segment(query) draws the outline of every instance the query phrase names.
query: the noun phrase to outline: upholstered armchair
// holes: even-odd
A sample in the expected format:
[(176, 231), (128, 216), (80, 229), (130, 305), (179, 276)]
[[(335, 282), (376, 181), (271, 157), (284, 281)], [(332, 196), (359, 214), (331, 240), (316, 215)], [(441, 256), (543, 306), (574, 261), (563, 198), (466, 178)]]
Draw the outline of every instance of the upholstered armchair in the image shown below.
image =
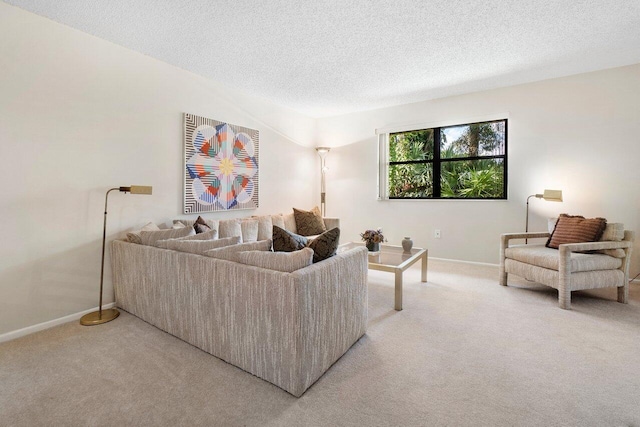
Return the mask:
[[(617, 300), (621, 303), (628, 303), (629, 281), (629, 266), (634, 236), (633, 231), (625, 230), (622, 224), (609, 224), (607, 229), (618, 225), (620, 237), (613, 240), (601, 240), (596, 242), (560, 244), (558, 249), (553, 249), (541, 244), (515, 245), (511, 247), (510, 242), (515, 239), (549, 238), (550, 233), (537, 232), (521, 233), (509, 233), (501, 235), (499, 285), (507, 286), (509, 274), (514, 274), (529, 280), (549, 286), (558, 290), (559, 306), (564, 309), (571, 309), (571, 291), (611, 287), (617, 287)], [(612, 238), (612, 233), (605, 232), (603, 238)]]

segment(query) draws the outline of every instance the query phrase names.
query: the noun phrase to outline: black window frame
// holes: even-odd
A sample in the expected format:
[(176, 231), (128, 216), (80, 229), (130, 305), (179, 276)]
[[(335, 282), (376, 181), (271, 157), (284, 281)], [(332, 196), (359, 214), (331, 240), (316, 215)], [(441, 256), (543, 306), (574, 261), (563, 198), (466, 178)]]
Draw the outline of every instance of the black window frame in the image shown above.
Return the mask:
[[(387, 189), (389, 181), (389, 170), (392, 165), (413, 164), (433, 164), (433, 197), (393, 197), (387, 194), (387, 199), (392, 200), (508, 200), (508, 194), (508, 118), (483, 121), (442, 126), (408, 130), (396, 132), (389, 132), (387, 140), (387, 151), (389, 147), (391, 135), (412, 132), (432, 130), (433, 134), (433, 147), (434, 151), (432, 160), (419, 160), (399, 161), (393, 162), (389, 160), (387, 163), (386, 175)], [(441, 167), (442, 163), (457, 161), (465, 161), (484, 160), (486, 159), (502, 159), (504, 167), (503, 188), (503, 197), (441, 197)], [(480, 124), (495, 123), (498, 122), (504, 122), (504, 154), (500, 155), (492, 155), (463, 157), (441, 158), (441, 130), (447, 128)]]

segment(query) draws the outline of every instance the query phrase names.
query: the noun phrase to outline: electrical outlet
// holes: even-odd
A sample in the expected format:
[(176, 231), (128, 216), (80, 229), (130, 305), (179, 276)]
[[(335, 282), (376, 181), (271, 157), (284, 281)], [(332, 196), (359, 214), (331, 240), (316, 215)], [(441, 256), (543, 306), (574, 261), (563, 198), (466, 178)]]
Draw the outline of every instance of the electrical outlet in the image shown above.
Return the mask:
[(435, 229), (434, 233), (434, 237), (437, 239), (440, 239), (441, 237), (441, 230), (439, 229)]

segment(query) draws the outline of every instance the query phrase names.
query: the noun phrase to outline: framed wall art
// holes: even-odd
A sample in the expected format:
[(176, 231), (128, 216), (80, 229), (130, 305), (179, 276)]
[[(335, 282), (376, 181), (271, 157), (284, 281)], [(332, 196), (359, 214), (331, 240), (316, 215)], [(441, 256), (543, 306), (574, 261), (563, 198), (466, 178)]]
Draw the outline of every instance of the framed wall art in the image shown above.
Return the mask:
[(185, 152), (184, 163), (184, 214), (258, 208), (259, 196), (259, 132), (257, 130), (184, 113), (184, 148)]

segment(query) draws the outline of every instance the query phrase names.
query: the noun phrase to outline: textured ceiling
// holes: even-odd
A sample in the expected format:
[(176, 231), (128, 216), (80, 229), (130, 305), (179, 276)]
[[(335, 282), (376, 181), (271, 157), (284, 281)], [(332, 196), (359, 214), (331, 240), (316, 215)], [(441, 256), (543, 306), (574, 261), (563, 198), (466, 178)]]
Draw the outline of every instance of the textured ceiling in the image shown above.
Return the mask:
[(640, 63), (640, 0), (435, 0), (431, 1), (319, 0), (253, 0), (107, 0), (5, 0), (11, 4), (222, 83), (229, 87), (262, 97), (314, 117), (321, 117), (424, 100), (625, 65)]

